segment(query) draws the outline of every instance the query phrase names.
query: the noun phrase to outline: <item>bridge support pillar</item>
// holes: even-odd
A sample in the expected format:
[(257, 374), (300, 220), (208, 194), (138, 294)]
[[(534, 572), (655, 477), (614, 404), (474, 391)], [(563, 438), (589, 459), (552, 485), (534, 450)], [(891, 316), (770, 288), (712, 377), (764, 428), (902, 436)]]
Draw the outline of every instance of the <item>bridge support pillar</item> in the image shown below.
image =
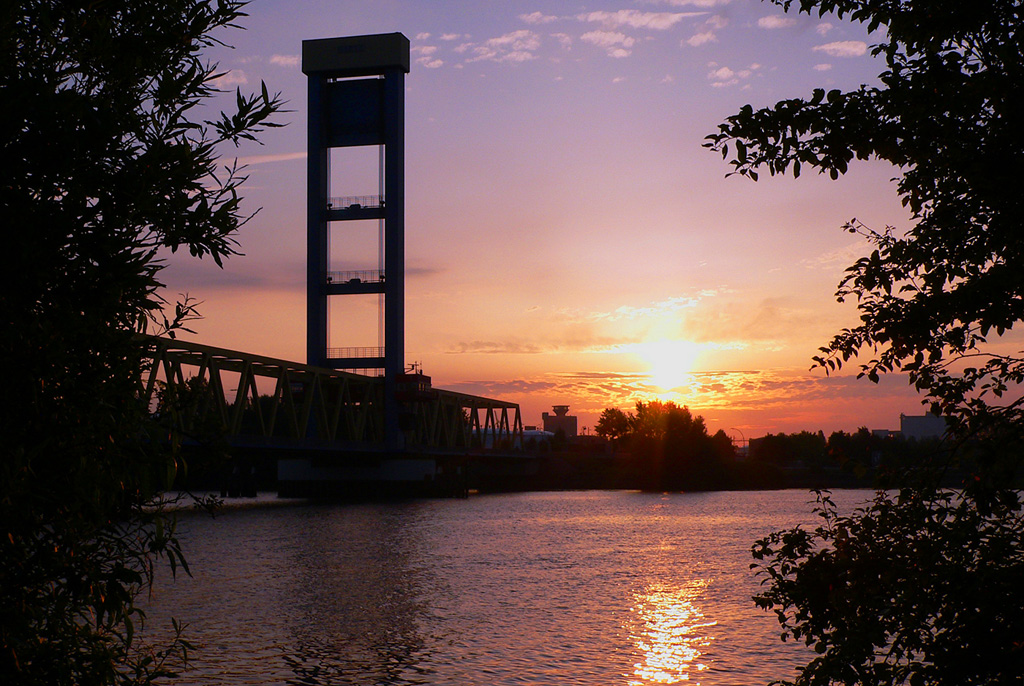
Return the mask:
[[(302, 41), (302, 68), (308, 79), (307, 243), (307, 365), (385, 374), (384, 414), (386, 442), (391, 450), (405, 448), (396, 389), (397, 377), (405, 371), (404, 338), (404, 75), (410, 71), (410, 47), (408, 39), (400, 33)], [(375, 294), (379, 297), (377, 348), (331, 346), (328, 297)], [(377, 195), (342, 195), (331, 191), (331, 149), (375, 145), (380, 149)], [(335, 245), (344, 245), (345, 231), (368, 219), (379, 223), (378, 264), (354, 270), (346, 263), (347, 271), (332, 271), (332, 231), (336, 236)]]

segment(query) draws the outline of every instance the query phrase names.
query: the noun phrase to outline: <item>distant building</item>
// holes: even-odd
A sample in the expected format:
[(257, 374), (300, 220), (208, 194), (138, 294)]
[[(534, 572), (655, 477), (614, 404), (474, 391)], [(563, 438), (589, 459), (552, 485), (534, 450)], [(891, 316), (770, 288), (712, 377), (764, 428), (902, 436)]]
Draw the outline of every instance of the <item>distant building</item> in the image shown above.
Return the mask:
[(557, 434), (560, 429), (566, 439), (577, 437), (577, 417), (568, 415), (569, 405), (558, 405), (553, 407), (554, 415), (544, 412), (542, 416), (544, 431)]
[(945, 419), (939, 415), (929, 414), (915, 416), (900, 414), (901, 432), (903, 437), (909, 440), (920, 440), (932, 438), (939, 438), (943, 436), (947, 428)]

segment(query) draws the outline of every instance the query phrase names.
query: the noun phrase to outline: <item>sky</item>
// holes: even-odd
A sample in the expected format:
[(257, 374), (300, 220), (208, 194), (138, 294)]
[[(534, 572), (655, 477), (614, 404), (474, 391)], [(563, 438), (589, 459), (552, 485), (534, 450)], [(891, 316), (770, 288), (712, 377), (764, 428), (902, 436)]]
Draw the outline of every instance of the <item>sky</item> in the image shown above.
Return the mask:
[[(672, 400), (703, 416), (709, 428), (742, 440), (776, 432), (899, 429), (899, 414), (922, 414), (920, 400), (901, 375), (884, 378), (878, 386), (856, 378), (856, 365), (828, 378), (810, 359), (834, 333), (857, 322), (856, 309), (833, 298), (844, 269), (869, 249), (864, 241), (840, 228), (853, 217), (875, 229), (910, 225), (892, 181), (898, 170), (878, 162), (858, 162), (838, 181), (806, 173), (799, 178), (733, 178), (721, 156), (702, 147), (704, 137), (743, 105), (767, 106), (783, 99), (806, 96), (816, 87), (848, 89), (875, 82), (884, 65), (869, 54), (872, 41), (864, 27), (832, 17), (785, 14), (777, 6), (752, 0), (610, 0), (602, 2), (405, 0), (254, 0), (240, 29), (217, 34), (228, 45), (206, 53), (225, 72), (218, 84), (227, 91), (259, 89), (261, 80), (287, 100), (286, 127), (265, 131), (261, 143), (221, 149), (224, 158), (249, 165), (243, 208), (261, 210), (238, 234), (240, 252), (220, 270), (211, 262), (173, 256), (163, 274), (169, 299), (185, 292), (202, 302), (192, 341), (302, 362), (305, 355), (305, 191), (306, 79), (299, 66), (303, 39), (399, 32), (410, 38), (412, 69), (406, 77), (406, 363), (419, 362), (436, 387), (519, 402), (525, 425), (541, 424), (541, 413), (564, 403), (590, 432), (604, 408), (632, 409), (637, 401)], [(377, 345), (376, 296), (331, 304), (331, 346)], [(332, 196), (376, 193), (376, 151), (346, 149), (332, 157)], [(363, 226), (351, 236), (332, 237), (332, 269), (376, 268), (375, 243)]]

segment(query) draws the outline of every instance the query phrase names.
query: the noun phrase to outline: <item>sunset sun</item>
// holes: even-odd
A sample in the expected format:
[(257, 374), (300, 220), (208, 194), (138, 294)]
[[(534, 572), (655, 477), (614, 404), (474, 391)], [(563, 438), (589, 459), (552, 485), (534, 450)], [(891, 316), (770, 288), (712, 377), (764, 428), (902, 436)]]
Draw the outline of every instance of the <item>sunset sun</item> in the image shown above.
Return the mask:
[(689, 341), (669, 340), (663, 340), (637, 345), (637, 353), (647, 365), (647, 372), (652, 383), (664, 390), (671, 390), (687, 384), (693, 371), (694, 364), (701, 350), (699, 345)]

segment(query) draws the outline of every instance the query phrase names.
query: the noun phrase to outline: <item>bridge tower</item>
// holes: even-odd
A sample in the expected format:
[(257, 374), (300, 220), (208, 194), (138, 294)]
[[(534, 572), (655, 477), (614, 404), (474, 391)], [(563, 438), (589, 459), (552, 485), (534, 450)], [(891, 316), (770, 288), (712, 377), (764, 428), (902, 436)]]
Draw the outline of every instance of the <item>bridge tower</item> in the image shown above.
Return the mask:
[[(384, 418), (386, 439), (391, 449), (403, 448), (396, 385), (404, 367), (404, 75), (410, 71), (410, 43), (402, 33), (308, 40), (302, 42), (302, 71), (308, 76), (307, 185), (307, 365), (384, 374)], [(329, 327), (329, 299), (346, 300), (375, 294), (378, 299), (377, 346), (335, 347)], [(331, 151), (335, 148), (377, 147), (377, 193), (355, 195), (331, 188)], [(377, 264), (332, 264), (331, 243), (343, 247), (368, 225), (377, 225)], [(343, 335), (356, 334), (347, 323)], [(372, 157), (362, 156), (358, 159), (365, 164)]]

